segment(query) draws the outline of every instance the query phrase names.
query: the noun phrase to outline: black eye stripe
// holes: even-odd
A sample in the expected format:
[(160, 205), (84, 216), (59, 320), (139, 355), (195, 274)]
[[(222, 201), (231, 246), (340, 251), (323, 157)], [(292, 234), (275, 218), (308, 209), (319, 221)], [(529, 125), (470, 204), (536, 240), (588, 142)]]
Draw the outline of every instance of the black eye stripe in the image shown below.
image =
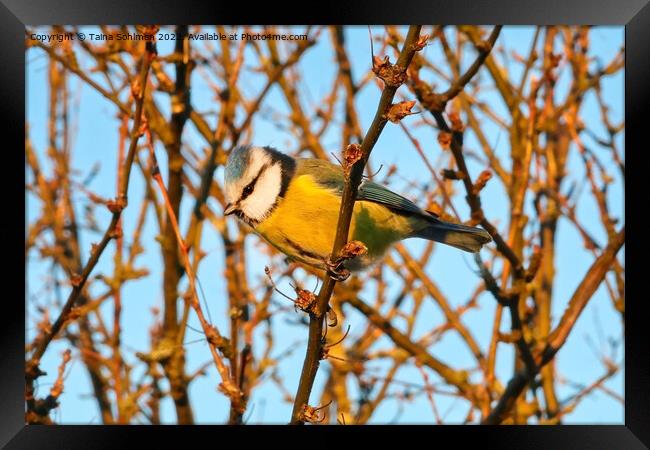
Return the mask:
[(260, 170), (253, 180), (247, 185), (244, 188), (241, 196), (240, 201), (243, 200), (253, 193), (256, 184), (258, 180), (264, 171), (268, 168), (268, 164), (266, 164), (260, 168)]

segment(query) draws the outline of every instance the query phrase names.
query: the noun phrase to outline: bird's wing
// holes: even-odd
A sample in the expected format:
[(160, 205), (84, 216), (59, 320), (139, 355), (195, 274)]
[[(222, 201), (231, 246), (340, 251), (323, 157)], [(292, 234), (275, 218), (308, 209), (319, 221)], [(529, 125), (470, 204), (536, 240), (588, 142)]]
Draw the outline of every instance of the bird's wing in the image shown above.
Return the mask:
[[(358, 191), (357, 199), (381, 204), (397, 212), (419, 215), (429, 219), (437, 217), (434, 214), (424, 211), (411, 201), (381, 185), (365, 179), (361, 184)], [(343, 173), (340, 167), (334, 164), (323, 160), (313, 159), (300, 159), (298, 172), (308, 173), (322, 186), (336, 191), (342, 194), (344, 183)]]
[(431, 215), (424, 211), (411, 201), (379, 184), (369, 181), (363, 181), (359, 188), (357, 199), (379, 203), (399, 212), (421, 215), (427, 217), (431, 217)]

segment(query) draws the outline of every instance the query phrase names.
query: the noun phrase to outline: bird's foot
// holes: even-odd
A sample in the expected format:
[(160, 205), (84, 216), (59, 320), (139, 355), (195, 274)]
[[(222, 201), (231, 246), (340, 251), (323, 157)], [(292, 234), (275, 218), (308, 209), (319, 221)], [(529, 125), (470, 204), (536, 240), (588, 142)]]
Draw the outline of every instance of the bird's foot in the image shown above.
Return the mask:
[(350, 275), (350, 271), (344, 267), (342, 261), (332, 261), (328, 259), (325, 263), (327, 270), (328, 275), (333, 279), (340, 282), (348, 279)]

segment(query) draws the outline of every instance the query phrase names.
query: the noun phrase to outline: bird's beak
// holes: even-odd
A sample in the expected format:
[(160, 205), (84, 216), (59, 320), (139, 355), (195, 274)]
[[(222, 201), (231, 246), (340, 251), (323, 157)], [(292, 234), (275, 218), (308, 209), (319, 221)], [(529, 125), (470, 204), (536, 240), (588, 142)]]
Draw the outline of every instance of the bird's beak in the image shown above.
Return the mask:
[(224, 216), (227, 216), (234, 213), (236, 210), (236, 206), (232, 204), (227, 204), (225, 209), (224, 212)]

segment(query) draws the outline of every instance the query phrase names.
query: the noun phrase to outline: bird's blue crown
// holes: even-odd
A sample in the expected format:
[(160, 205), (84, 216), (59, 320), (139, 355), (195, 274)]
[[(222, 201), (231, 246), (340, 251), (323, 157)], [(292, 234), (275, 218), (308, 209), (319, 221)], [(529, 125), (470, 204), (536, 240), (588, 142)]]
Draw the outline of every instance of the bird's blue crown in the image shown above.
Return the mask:
[(245, 169), (249, 162), (251, 146), (239, 146), (231, 151), (225, 169), (225, 179), (226, 183), (232, 182), (239, 179), (243, 176)]

